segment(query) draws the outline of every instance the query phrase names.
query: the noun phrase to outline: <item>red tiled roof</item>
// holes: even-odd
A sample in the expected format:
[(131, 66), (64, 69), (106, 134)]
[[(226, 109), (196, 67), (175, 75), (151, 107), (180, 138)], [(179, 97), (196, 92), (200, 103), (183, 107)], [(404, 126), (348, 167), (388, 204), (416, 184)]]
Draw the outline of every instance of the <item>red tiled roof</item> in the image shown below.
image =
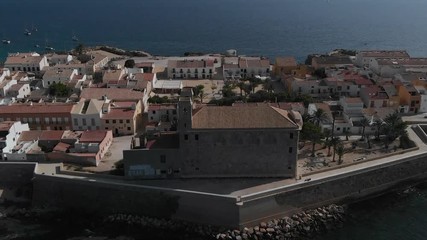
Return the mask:
[(130, 89), (114, 88), (84, 88), (80, 96), (81, 98), (90, 99), (101, 99), (105, 94), (109, 99), (116, 100), (138, 100), (143, 98), (144, 97), (144, 93), (139, 91), (135, 91)]
[(153, 66), (153, 62), (141, 62), (139, 63), (135, 63), (135, 67), (138, 68), (151, 67)]
[(177, 109), (177, 105), (175, 104), (150, 104), (148, 108), (149, 111), (155, 110), (166, 109), (170, 109), (172, 110)]
[(125, 109), (117, 108), (113, 108), (115, 109), (111, 109), (108, 113), (103, 115), (102, 118), (103, 119), (133, 119), (134, 113), (135, 115), (135, 110)]
[(103, 141), (108, 131), (102, 130), (94, 130), (92, 131), (84, 131), (81, 136), (79, 141), (83, 143), (99, 143)]
[(60, 142), (54, 147), (53, 151), (66, 152), (71, 146), (72, 145), (63, 142)]
[(32, 104), (34, 105), (26, 104), (15, 104), (4, 106), (0, 106), (0, 114), (26, 113), (32, 113), (36, 114), (43, 113), (70, 113), (72, 108), (74, 104), (66, 104), (62, 103), (54, 104), (48, 103), (44, 103), (42, 104)]
[(42, 132), (41, 130), (34, 130), (30, 131), (23, 131), (20, 136), (18, 141), (20, 142), (27, 141), (31, 141), (38, 140)]
[(152, 81), (154, 79), (154, 75), (156, 74), (153, 73), (144, 73), (142, 74), (143, 80), (148, 81)]
[(62, 138), (63, 133), (64, 135), (64, 131), (62, 130), (45, 130), (47, 131), (42, 131), (40, 136), (39, 139), (40, 140), (56, 140), (60, 141)]

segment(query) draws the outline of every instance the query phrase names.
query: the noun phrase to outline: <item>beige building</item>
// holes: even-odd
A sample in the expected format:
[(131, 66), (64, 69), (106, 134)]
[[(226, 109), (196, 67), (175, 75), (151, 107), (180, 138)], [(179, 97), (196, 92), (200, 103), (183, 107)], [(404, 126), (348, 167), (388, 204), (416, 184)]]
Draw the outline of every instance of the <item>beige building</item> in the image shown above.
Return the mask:
[(114, 135), (132, 135), (142, 131), (142, 115), (143, 105), (141, 100), (136, 101), (125, 101), (127, 102), (113, 101), (104, 103), (102, 107), (101, 124), (102, 129), (107, 130), (112, 130)]
[(149, 139), (144, 149), (124, 151), (125, 175), (129, 177), (152, 178), (193, 178), (246, 177), (277, 177), (294, 178), (297, 174), (296, 164), (297, 158), (299, 131), (302, 125), (302, 119), (299, 113), (265, 105), (259, 106), (242, 106), (238, 107), (218, 106), (207, 106), (197, 109), (193, 109), (191, 97), (182, 96), (178, 104), (178, 132), (173, 134), (162, 134), (159, 138)]
[(43, 70), (44, 70), (44, 68), (49, 66), (46, 56), (40, 56), (40, 54), (33, 52), (31, 53), (15, 53), (9, 54), (4, 65), (5, 68), (9, 68), (9, 70), (13, 71), (17, 71), (32, 72), (37, 73)]

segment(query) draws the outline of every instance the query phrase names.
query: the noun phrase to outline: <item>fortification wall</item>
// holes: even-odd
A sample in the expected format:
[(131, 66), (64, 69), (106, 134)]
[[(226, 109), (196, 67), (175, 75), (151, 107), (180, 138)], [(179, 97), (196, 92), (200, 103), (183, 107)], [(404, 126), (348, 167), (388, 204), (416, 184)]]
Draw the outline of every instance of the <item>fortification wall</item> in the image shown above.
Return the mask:
[(339, 175), (331, 176), (325, 178), (296, 185), (284, 188), (280, 188), (252, 195), (242, 196), (239, 210), (240, 216), (240, 226), (251, 226), (256, 224), (260, 221), (286, 216), (302, 210), (334, 203), (350, 201), (372, 195), (382, 193), (386, 190), (406, 181), (419, 181), (427, 178), (427, 154), (417, 156), (404, 159), (398, 161), (351, 172), (345, 172)]
[(10, 201), (21, 202), (30, 201), (32, 196), (32, 180), (34, 176), (34, 172), (37, 166), (37, 163), (22, 163), (0, 162), (0, 200), (5, 201)]
[(124, 183), (112, 183), (117, 180), (106, 180), (103, 182), (86, 179), (76, 178), (67, 178), (45, 175), (37, 175), (34, 181), (34, 186), (33, 205), (46, 205), (72, 208), (78, 210), (86, 211), (103, 214), (124, 213), (169, 219), (169, 218), (215, 225), (235, 226), (238, 221), (238, 209), (234, 198), (211, 194), (205, 194), (187, 191), (179, 191), (146, 187)]

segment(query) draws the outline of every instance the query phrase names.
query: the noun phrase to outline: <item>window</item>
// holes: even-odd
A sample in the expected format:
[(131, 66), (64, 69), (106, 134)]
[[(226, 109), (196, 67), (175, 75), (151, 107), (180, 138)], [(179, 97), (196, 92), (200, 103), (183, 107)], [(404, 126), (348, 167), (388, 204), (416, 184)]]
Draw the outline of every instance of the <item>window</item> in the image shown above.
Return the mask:
[(91, 118), (91, 125), (94, 126), (95, 126), (95, 119), (93, 118)]
[(62, 118), (60, 117), (57, 118), (57, 123), (60, 124), (62, 123)]
[(68, 123), (69, 122), (69, 118), (67, 117), (65, 117), (64, 120), (65, 123)]
[(126, 120), (126, 123), (130, 123), (130, 120)]
[(75, 118), (73, 119), (73, 123), (75, 126), (78, 125), (78, 120), (79, 119)]
[(184, 136), (184, 140), (188, 140), (188, 135), (186, 133)]
[(120, 123), (123, 123), (123, 120), (119, 120)]
[(293, 135), (294, 137), (293, 133), (290, 133), (290, 139), (293, 139)]
[(199, 140), (199, 135), (197, 134), (195, 134), (195, 140)]
[(116, 122), (116, 120), (113, 120), (112, 123), (115, 124)]
[(292, 153), (293, 151), (293, 147), (289, 147), (289, 153)]
[(108, 130), (110, 128), (106, 127), (105, 126), (105, 130)]
[(131, 131), (131, 127), (127, 127), (127, 130), (130, 131)]
[(82, 119), (82, 122), (83, 126), (86, 126), (86, 119)]
[(155, 114), (156, 114), (156, 111), (153, 110), (152, 113)]
[(51, 118), (52, 123), (56, 123), (56, 118), (54, 117)]
[(48, 117), (45, 118), (45, 123), (48, 124), (50, 123), (48, 122), (50, 122)]
[(161, 174), (166, 174), (168, 172), (165, 170), (161, 170)]
[(160, 162), (162, 163), (166, 163), (166, 156), (164, 155), (160, 155)]
[(36, 123), (40, 123), (40, 118), (36, 117), (35, 120)]
[(109, 124), (109, 120), (106, 120), (106, 123)]

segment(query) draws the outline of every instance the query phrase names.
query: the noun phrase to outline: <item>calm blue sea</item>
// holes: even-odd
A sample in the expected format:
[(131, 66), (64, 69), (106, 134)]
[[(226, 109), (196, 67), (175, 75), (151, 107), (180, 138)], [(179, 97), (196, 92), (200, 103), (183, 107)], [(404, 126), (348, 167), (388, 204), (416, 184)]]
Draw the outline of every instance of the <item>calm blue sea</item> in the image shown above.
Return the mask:
[[(137, 50), (144, 50), (156, 55), (182, 55), (185, 51), (222, 52), (231, 48), (237, 49), (240, 54), (255, 55), (262, 55), (270, 57), (292, 55), (303, 61), (308, 53), (324, 53), (337, 48), (360, 49), (407, 49), (413, 56), (427, 56), (427, 29), (424, 25), (427, 21), (427, 1), (423, 0), (264, 0), (79, 0), (67, 1), (55, 0), (0, 0), (0, 39), (11, 39), (12, 45), (0, 45), (0, 59), (4, 59), (8, 52), (37, 50), (41, 52), (47, 44), (58, 50), (68, 50), (78, 45), (70, 39), (75, 35), (86, 45), (99, 45), (104, 44)], [(23, 31), (34, 27), (39, 30), (31, 36), (25, 36)], [(42, 49), (34, 48), (37, 43)]]
[[(308, 53), (324, 53), (337, 48), (356, 49), (407, 49), (412, 56), (427, 56), (427, 1), (423, 0), (174, 0), (62, 0), (0, 0), (0, 38), (13, 41), (10, 45), (0, 45), (0, 61), (4, 59), (8, 52), (37, 51), (42, 52), (45, 46), (49, 45), (58, 50), (69, 50), (78, 44), (71, 39), (75, 34), (84, 45), (110, 45), (130, 49), (147, 51), (155, 55), (182, 55), (185, 51), (222, 52), (231, 48), (237, 49), (239, 54), (267, 56), (271, 58), (290, 54), (302, 62)], [(390, 195), (352, 206), (349, 221), (339, 230), (327, 234), (323, 239), (427, 239), (427, 190), (423, 188), (405, 197)], [(31, 36), (24, 36), (24, 30), (38, 28), (37, 32), (33, 31)], [(37, 43), (41, 48), (34, 48)]]

